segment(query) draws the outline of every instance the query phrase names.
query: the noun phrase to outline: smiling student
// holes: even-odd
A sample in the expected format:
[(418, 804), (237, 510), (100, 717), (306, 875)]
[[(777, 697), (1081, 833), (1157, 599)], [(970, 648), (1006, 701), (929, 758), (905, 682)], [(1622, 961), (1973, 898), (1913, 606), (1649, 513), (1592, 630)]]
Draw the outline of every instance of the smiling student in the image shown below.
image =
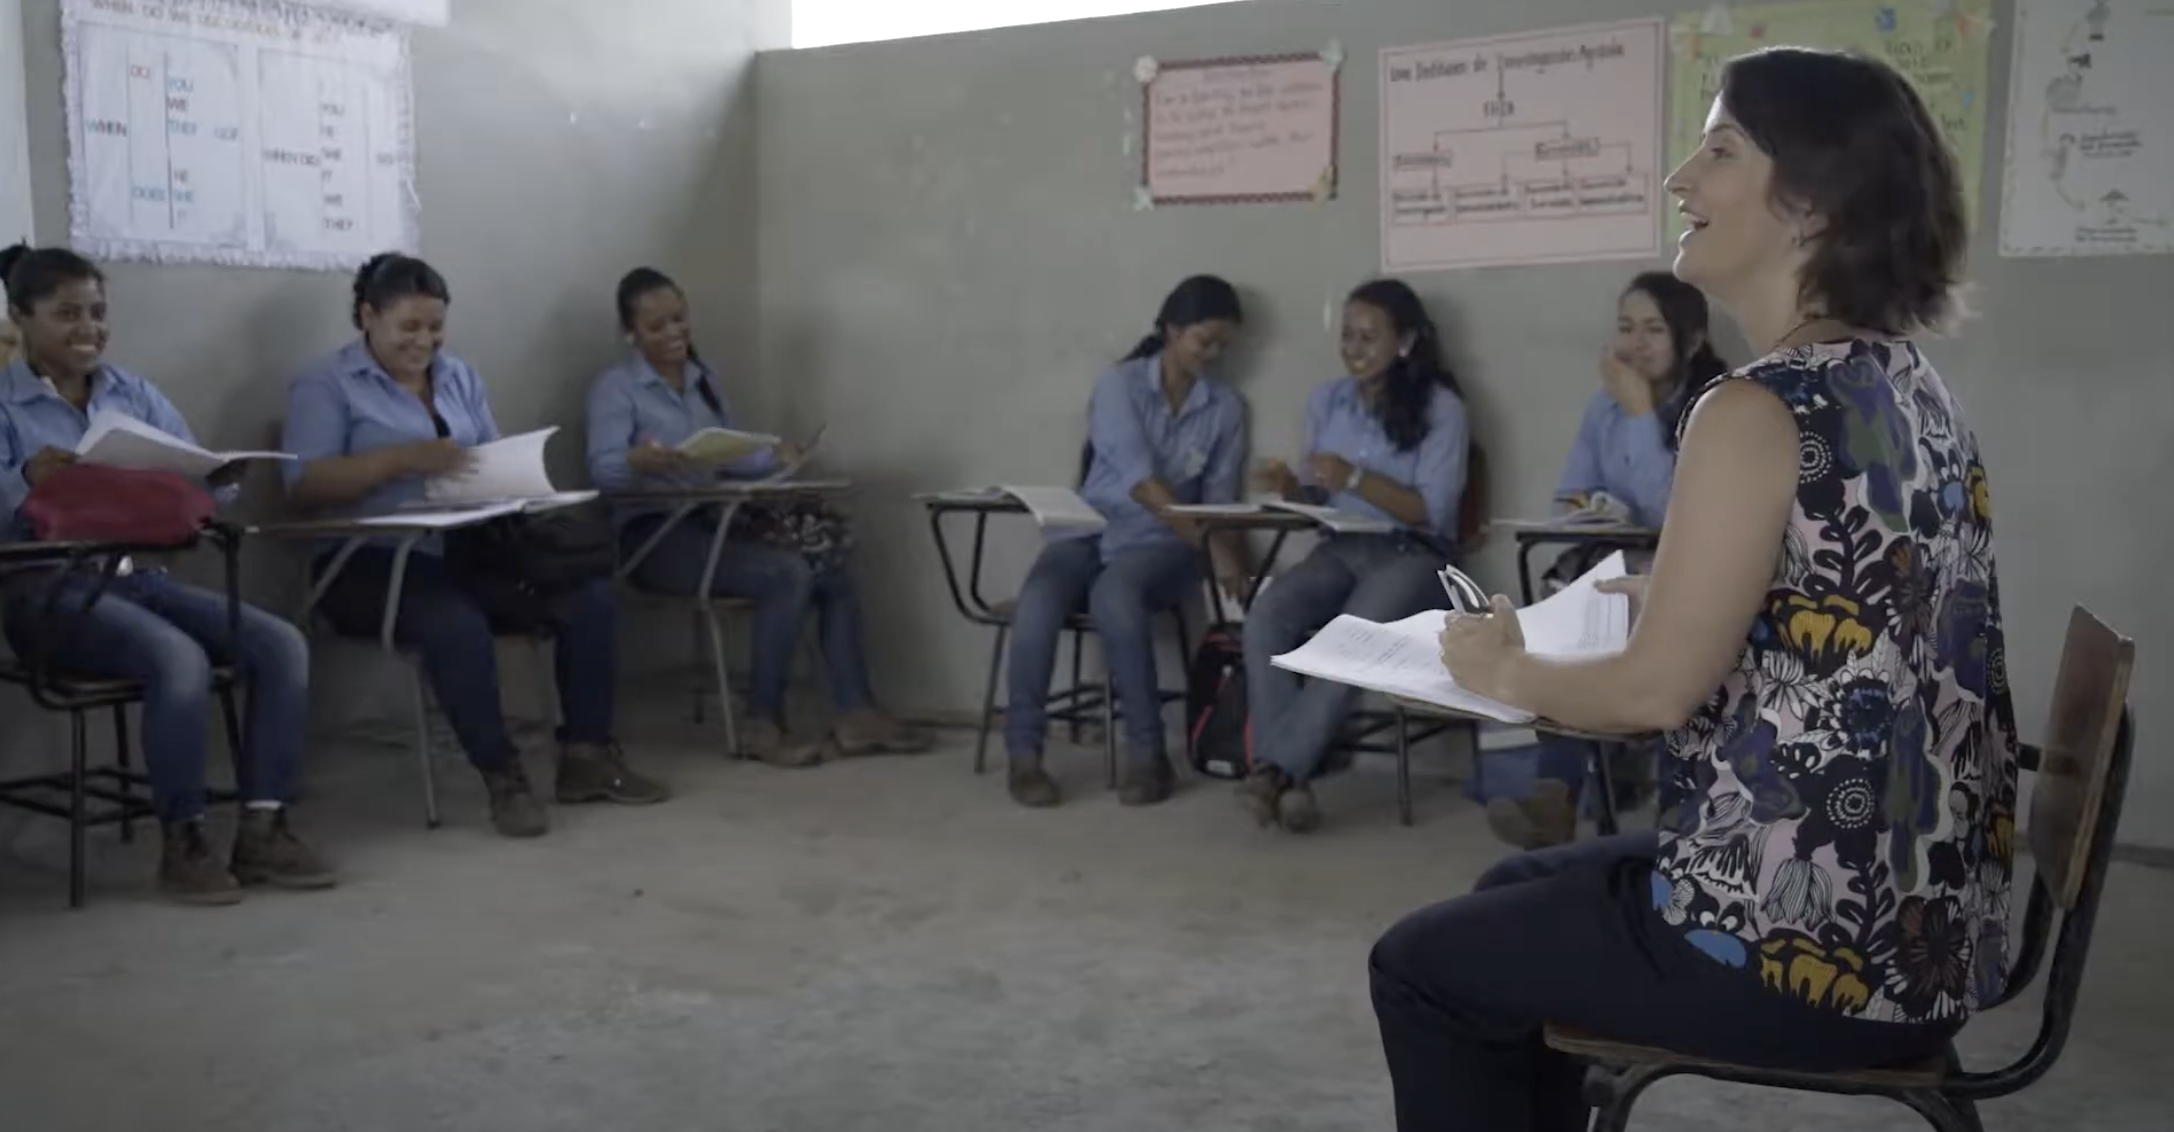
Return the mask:
[(1443, 662), (1464, 688), (1586, 732), (1664, 732), (1681, 800), (1662, 813), (1660, 830), (1522, 854), (1489, 870), (1473, 894), (1414, 912), (1380, 938), (1369, 962), (1374, 1001), (1403, 1131), (1569, 1132), (1587, 1125), (1577, 1065), (1543, 1043), (1544, 1025), (1573, 1026), (1615, 1041), (1741, 1064), (1826, 1073), (1939, 1059), (1966, 1018), (2006, 981), (2018, 763), (1984, 464), (1961, 404), (1911, 336), (1947, 317), (1969, 239), (1960, 176), (1935, 120), (1909, 82), (1886, 63), (1838, 52), (1772, 47), (1727, 62), (1700, 146), (1666, 181), (1688, 223), (1674, 269), (1726, 308), (1761, 356), (1700, 394), (1685, 418), (1678, 471), (1652, 574), (1615, 587), (1634, 596), (1633, 631), (1620, 653), (1569, 660), (1527, 654), (1506, 598), (1489, 613), (1451, 617), (1442, 637)]
[[(1200, 537), (1192, 520), (1163, 510), (1173, 504), (1234, 503), (1241, 492), (1245, 441), (1244, 410), (1236, 394), (1215, 376), (1216, 363), (1243, 320), (1238, 295), (1229, 282), (1205, 274), (1183, 280), (1163, 301), (1152, 332), (1096, 382), (1090, 403), (1087, 465), (1079, 494), (1109, 521), (1099, 534), (1053, 531), (1018, 594), (1012, 625), (1005, 728), (1010, 796), (1022, 806), (1045, 807), (1060, 803), (1059, 787), (1042, 766), (1049, 690), (1063, 621), (1084, 606), (1098, 634), (1122, 710), (1125, 754), (1119, 801), (1128, 806), (1159, 804), (1174, 792), (1175, 772), (1168, 760), (1151, 622), (1155, 613), (1180, 603), (1201, 586)], [(1242, 591), (1247, 576), (1229, 544), (1217, 541), (1218, 575), (1234, 593)]]
[[(848, 560), (849, 533), (843, 518), (816, 508), (741, 507), (711, 586), (712, 594), (752, 600), (750, 718), (740, 733), (744, 754), (773, 765), (804, 768), (831, 757), (926, 751), (932, 740), (878, 710), (869, 680), (860, 587)], [(618, 318), (632, 352), (623, 362), (595, 378), (588, 400), (588, 469), (598, 488), (617, 489), (766, 476), (799, 464), (802, 455), (789, 443), (751, 453), (722, 468), (703, 467), (677, 451), (677, 446), (702, 429), (736, 427), (720, 379), (695, 353), (686, 296), (672, 279), (651, 268), (637, 268), (622, 279), (615, 295)], [(787, 730), (785, 704), (795, 647), (810, 616), (815, 617), (837, 719), (828, 735), (815, 742), (794, 741)], [(635, 570), (635, 583), (658, 592), (686, 596), (700, 589), (714, 527), (714, 512), (676, 524)], [(628, 554), (647, 542), (665, 520), (667, 508), (632, 506), (619, 509), (621, 545)]]
[[(44, 650), (65, 671), (136, 681), (144, 687), (142, 749), (164, 837), (157, 884), (170, 899), (195, 904), (230, 904), (240, 899), (243, 883), (319, 889), (335, 883), (333, 873), (291, 830), (287, 806), (296, 793), (305, 737), (309, 672), (309, 645), (293, 624), (244, 604), (235, 656), (247, 691), (248, 780), (237, 784), (245, 805), (229, 861), (215, 856), (203, 829), (208, 728), (215, 667), (229, 660), (230, 606), (225, 595), (176, 581), (165, 569), (139, 562), (82, 611), (94, 580), (85, 575), (62, 581), (62, 621), (50, 625), (44, 618), (50, 571), (14, 571), (0, 576), (6, 635), (22, 657)], [(9, 315), (20, 329), (22, 356), (0, 370), (0, 540), (22, 537), (18, 509), (40, 481), (70, 463), (93, 415), (117, 412), (193, 443), (190, 427), (175, 407), (150, 381), (104, 360), (109, 310), (100, 269), (71, 250), (17, 246), (0, 252), (0, 283), (4, 283)], [(223, 503), (238, 493), (227, 473), (212, 484)]]
[[(426, 479), (464, 468), (471, 448), (500, 438), (485, 388), (474, 368), (444, 348), (450, 293), (444, 278), (426, 262), (388, 253), (366, 263), (355, 278), (351, 317), (360, 337), (319, 360), (290, 385), (284, 449), (299, 458), (286, 466), (289, 497), (301, 508), (355, 514), (381, 514), (423, 499)], [(395, 627), (396, 644), (415, 651), (452, 731), (486, 784), (493, 827), (510, 838), (545, 834), (548, 817), (536, 800), (502, 713), (493, 628), (469, 578), (444, 558), (442, 544), (427, 540), (409, 556)], [(554, 790), (559, 803), (652, 804), (670, 797), (667, 788), (632, 771), (614, 738), (617, 644), (617, 606), (608, 579), (599, 579), (559, 600), (554, 631), (555, 674), (564, 717)], [(388, 545), (369, 545), (352, 555), (318, 606), (342, 635), (376, 638), (389, 594), (395, 551)]]
[(1271, 662), (1342, 613), (1384, 623), (1446, 604), (1437, 570), (1455, 556), (1458, 517), (1465, 484), (1470, 432), (1455, 378), (1442, 361), (1438, 330), (1418, 296), (1402, 281), (1381, 278), (1356, 288), (1345, 303), (1340, 344), (1346, 375), (1318, 387), (1308, 401), (1299, 470), (1275, 458), (1262, 463), (1254, 477), (1260, 489), (1396, 524), (1389, 534), (1330, 534), (1298, 566), (1277, 575), (1253, 603), (1245, 620), (1243, 638), (1256, 763), (1240, 791), (1240, 799), (1261, 824), (1304, 833), (1319, 824), (1319, 810), (1310, 786), (1360, 692), (1347, 684), (1321, 680), (1304, 682)]

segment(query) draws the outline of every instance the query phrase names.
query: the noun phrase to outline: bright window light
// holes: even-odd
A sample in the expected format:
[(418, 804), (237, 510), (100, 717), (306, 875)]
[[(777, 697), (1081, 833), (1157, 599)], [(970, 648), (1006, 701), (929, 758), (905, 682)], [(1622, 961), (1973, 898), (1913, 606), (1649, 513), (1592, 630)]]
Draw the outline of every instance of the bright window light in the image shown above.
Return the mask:
[(792, 0), (792, 47), (799, 48), (893, 39), (1196, 6), (1225, 0), (968, 0), (936, 0), (920, 3), (905, 3), (900, 0)]

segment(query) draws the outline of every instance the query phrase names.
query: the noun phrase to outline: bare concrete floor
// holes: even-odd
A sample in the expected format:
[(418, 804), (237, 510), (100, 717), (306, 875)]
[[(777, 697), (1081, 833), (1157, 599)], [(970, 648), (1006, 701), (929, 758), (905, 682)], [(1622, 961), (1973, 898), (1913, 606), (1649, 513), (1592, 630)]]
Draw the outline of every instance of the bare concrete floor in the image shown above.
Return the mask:
[[(65, 912), (57, 823), (0, 816), (0, 1127), (15, 1132), (93, 1132), (151, 1127), (178, 1132), (555, 1132), (832, 1132), (1212, 1129), (1305, 1131), (1392, 1128), (1388, 1087), (1367, 1000), (1363, 961), (1373, 936), (1407, 908), (1462, 891), (1497, 854), (1475, 810), (1447, 783), (1421, 783), (1420, 825), (1397, 827), (1389, 775), (1347, 774), (1324, 792), (1332, 824), (1303, 841), (1254, 831), (1217, 784), (1195, 784), (1168, 807), (1128, 812), (1100, 789), (1097, 754), (1066, 755), (1070, 800), (1053, 813), (1012, 807), (997, 776), (972, 777), (962, 745), (916, 759), (873, 760), (798, 772), (722, 762), (688, 732), (642, 749), (682, 794), (656, 810), (565, 810), (542, 842), (508, 843), (487, 834), (479, 790), (448, 765), (445, 829), (422, 831), (408, 763), (371, 747), (322, 756), (306, 825), (348, 873), (335, 893), (257, 896), (237, 909), (165, 907), (148, 897), (149, 854), (98, 835), (97, 889), (88, 911)], [(2173, 874), (2124, 865), (2114, 878), (2077, 1030), (2057, 1072), (2021, 1098), (1987, 1106), (1990, 1129), (2146, 1132), (2174, 1128)], [(1641, 1127), (1695, 1132), (1922, 1128), (1901, 1108), (1686, 1082), (1660, 1085), (1642, 1107)], [(2016, 1053), (2036, 1026), (2035, 1001), (1986, 1016), (1965, 1033), (1966, 1057), (1979, 1064)]]

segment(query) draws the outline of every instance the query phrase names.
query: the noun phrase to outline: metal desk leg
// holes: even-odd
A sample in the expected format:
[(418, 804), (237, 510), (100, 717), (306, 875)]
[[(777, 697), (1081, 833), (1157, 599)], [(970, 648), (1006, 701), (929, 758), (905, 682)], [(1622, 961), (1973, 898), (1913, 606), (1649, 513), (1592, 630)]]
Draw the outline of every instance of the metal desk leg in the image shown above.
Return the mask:
[(1411, 788), (1409, 724), (1407, 712), (1403, 706), (1397, 704), (1394, 708), (1396, 735), (1397, 781), (1399, 814), (1400, 824), (1409, 828), (1413, 823)]

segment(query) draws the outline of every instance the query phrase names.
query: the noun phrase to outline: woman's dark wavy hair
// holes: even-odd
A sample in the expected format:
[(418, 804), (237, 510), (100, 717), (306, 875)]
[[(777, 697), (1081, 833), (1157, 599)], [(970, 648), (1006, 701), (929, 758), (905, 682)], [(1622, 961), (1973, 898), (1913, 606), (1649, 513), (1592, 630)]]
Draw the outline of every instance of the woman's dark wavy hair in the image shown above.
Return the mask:
[(1674, 367), (1674, 397), (1664, 411), (1673, 408), (1676, 419), (1669, 421), (1663, 440), (1670, 451), (1676, 451), (1680, 418), (1705, 387), (1728, 372), (1728, 367), (1712, 346), (1709, 307), (1703, 292), (1668, 272), (1645, 272), (1634, 277), (1623, 293), (1643, 293), (1654, 302), (1670, 332)]
[(20, 243), (0, 250), (0, 291), (4, 291), (7, 306), (26, 312), (66, 284), (86, 281), (104, 283), (103, 274), (93, 262), (72, 250), (56, 247), (34, 248), (26, 243)]
[(401, 298), (414, 297), (434, 298), (450, 304), (449, 288), (443, 276), (425, 261), (399, 253), (387, 252), (374, 256), (359, 269), (354, 279), (351, 321), (358, 330), (362, 328), (362, 311), (365, 305), (382, 312)]
[(1461, 388), (1453, 373), (1442, 360), (1439, 332), (1418, 295), (1403, 281), (1384, 277), (1361, 284), (1350, 293), (1346, 302), (1366, 305), (1383, 313), (1400, 342), (1408, 336), (1412, 342), (1384, 371), (1381, 392), (1374, 409), (1387, 437), (1400, 453), (1415, 448), (1429, 432), (1429, 409), (1435, 387), (1439, 385), (1461, 397)]
[(1243, 322), (1242, 309), (1237, 292), (1229, 282), (1212, 275), (1196, 275), (1183, 280), (1164, 300), (1157, 315), (1153, 332), (1143, 338), (1122, 360), (1131, 361), (1159, 354), (1167, 344), (1171, 334), (1193, 325), (1214, 320), (1225, 320), (1235, 323)]
[(1957, 164), (1921, 98), (1907, 80), (1888, 64), (1854, 54), (1793, 47), (1774, 47), (1736, 57), (1722, 68), (1719, 102), (1773, 164), (1772, 189), (1776, 204), (1805, 213), (1819, 226), (1808, 236), (1814, 245), (1800, 281), (1806, 308), (1847, 324), (1897, 336), (1941, 327), (1952, 313), (1967, 249), (1966, 211)]

